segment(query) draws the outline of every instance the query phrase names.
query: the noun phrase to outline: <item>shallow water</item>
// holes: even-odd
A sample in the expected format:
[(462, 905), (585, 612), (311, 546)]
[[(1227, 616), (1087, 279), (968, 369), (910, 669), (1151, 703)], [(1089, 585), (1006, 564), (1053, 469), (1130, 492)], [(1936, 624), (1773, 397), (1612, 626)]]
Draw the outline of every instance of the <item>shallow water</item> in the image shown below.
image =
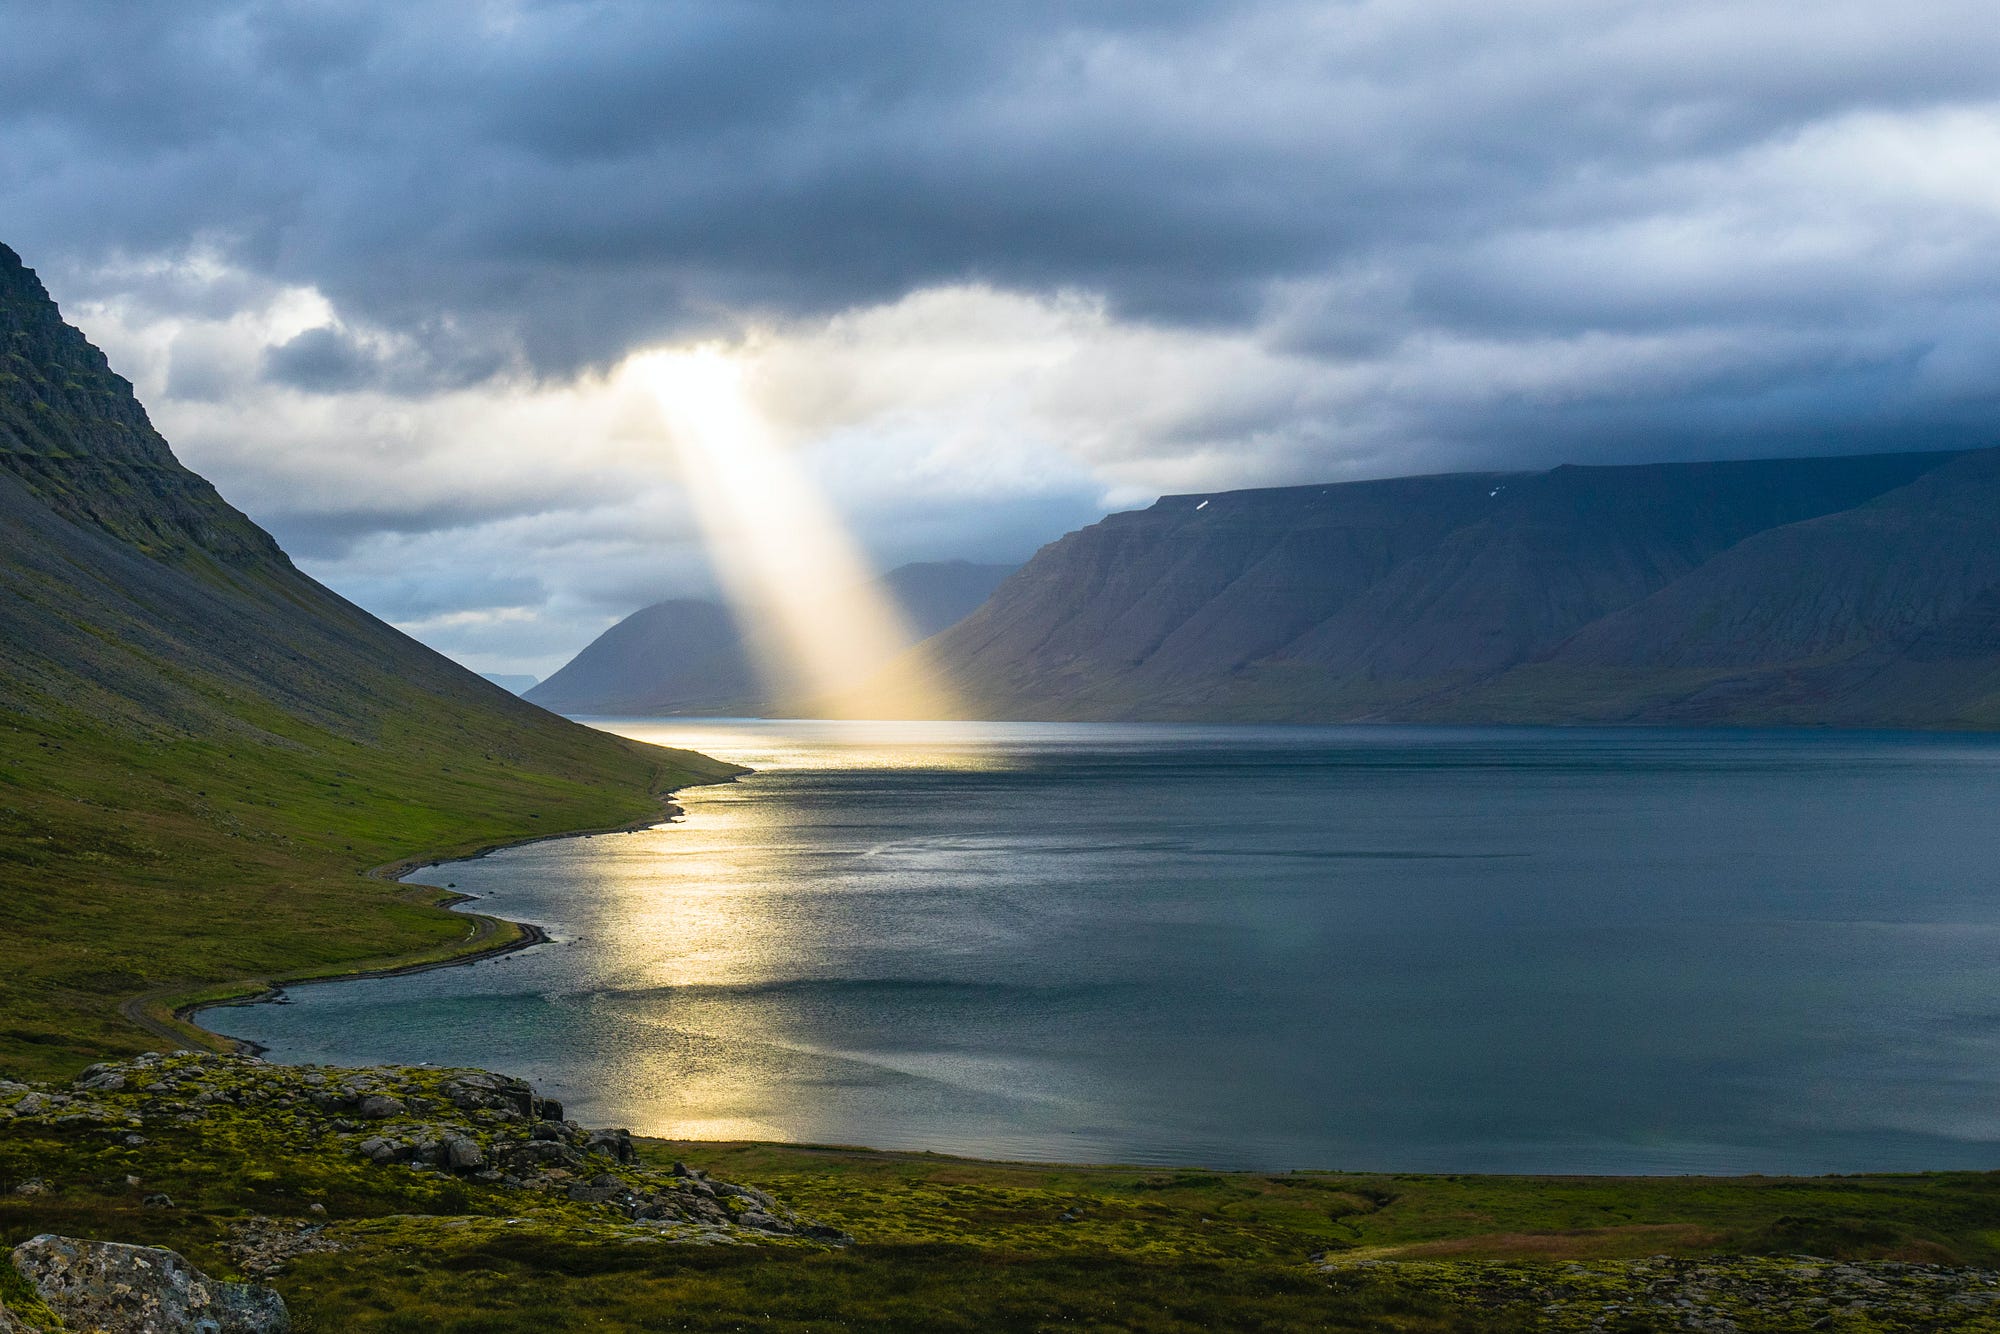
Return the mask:
[(474, 1063), (532, 1077), (584, 1120), (669, 1136), (855, 1143), (1005, 1157), (1259, 1167), (1572, 1172), (1848, 1171), (2000, 1164), (2000, 740), (1902, 735), (1557, 730), (655, 721), (600, 725), (755, 765), (753, 778), (684, 794), (686, 821), (639, 833), (541, 843), (418, 875), (482, 896), (481, 909), (548, 927), (554, 942), (509, 958), (402, 978), (296, 988), (292, 1004), (209, 1012), (208, 1021), (289, 1061)]

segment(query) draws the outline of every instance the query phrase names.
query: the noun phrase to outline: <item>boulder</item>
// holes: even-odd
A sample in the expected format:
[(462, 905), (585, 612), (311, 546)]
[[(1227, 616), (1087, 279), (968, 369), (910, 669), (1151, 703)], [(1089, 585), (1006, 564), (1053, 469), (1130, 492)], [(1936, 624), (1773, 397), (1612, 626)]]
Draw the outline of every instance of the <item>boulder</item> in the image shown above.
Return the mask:
[(102, 1092), (118, 1092), (126, 1088), (126, 1077), (122, 1071), (109, 1064), (92, 1065), (81, 1073), (72, 1085), (79, 1090)]
[(283, 1299), (270, 1287), (213, 1281), (172, 1250), (87, 1240), (44, 1234), (21, 1244), (11, 1253), (15, 1266), (67, 1328), (115, 1334), (285, 1334), (291, 1327)]
[(407, 1106), (401, 1099), (381, 1094), (372, 1094), (361, 1098), (354, 1111), (363, 1118), (380, 1120), (404, 1114), (407, 1110)]

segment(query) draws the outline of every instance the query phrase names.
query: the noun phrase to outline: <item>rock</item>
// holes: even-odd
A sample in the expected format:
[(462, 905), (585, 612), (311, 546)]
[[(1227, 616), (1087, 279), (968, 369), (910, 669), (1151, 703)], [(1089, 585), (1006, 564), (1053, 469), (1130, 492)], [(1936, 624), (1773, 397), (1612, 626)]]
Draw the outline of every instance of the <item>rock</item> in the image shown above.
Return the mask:
[(555, 1141), (533, 1140), (501, 1144), (495, 1148), (495, 1156), (502, 1168), (516, 1175), (526, 1175), (536, 1168), (557, 1165), (568, 1167), (582, 1167), (582, 1156), (569, 1145)]
[(614, 1201), (627, 1192), (623, 1185), (605, 1186), (575, 1184), (568, 1187), (567, 1196), (572, 1201), (586, 1203), (605, 1203)]
[(40, 1179), (30, 1179), (16, 1186), (13, 1193), (20, 1196), (38, 1196), (48, 1193), (49, 1188), (46, 1182)]
[(531, 1139), (549, 1141), (568, 1141), (571, 1136), (571, 1129), (562, 1122), (545, 1120), (534, 1125), (530, 1133)]
[(14, 1105), (14, 1110), (17, 1115), (26, 1116), (40, 1115), (56, 1105), (53, 1099), (47, 1094), (38, 1091), (27, 1094)]
[(13, 1249), (13, 1263), (51, 1310), (71, 1329), (100, 1330), (105, 1334), (283, 1334), (291, 1328), (283, 1298), (265, 1286), (212, 1281), (174, 1251), (43, 1234)]
[(360, 1116), (369, 1119), (380, 1120), (404, 1114), (407, 1110), (407, 1106), (401, 1099), (381, 1094), (371, 1094), (360, 1099), (354, 1111)]
[(97, 1092), (120, 1092), (126, 1088), (126, 1079), (124, 1074), (118, 1070), (101, 1067), (92, 1067), (74, 1082), (73, 1087), (79, 1090)]
[(474, 1071), (454, 1077), (444, 1087), (445, 1096), (456, 1106), (463, 1110), (487, 1110), (525, 1118), (535, 1116), (537, 1100), (527, 1081), (491, 1073)]
[(714, 1183), (713, 1188), (715, 1194), (736, 1198), (766, 1212), (776, 1212), (780, 1207), (770, 1195), (755, 1188), (729, 1183)]
[(586, 1153), (606, 1153), (622, 1163), (635, 1162), (637, 1155), (629, 1131), (622, 1129), (605, 1129), (589, 1133), (583, 1148)]
[(451, 1135), (444, 1142), (448, 1164), (454, 1171), (468, 1172), (483, 1168), (486, 1162), (485, 1155), (475, 1140), (459, 1135)]
[(144, 1207), (150, 1208), (171, 1209), (176, 1207), (175, 1203), (169, 1195), (162, 1193), (156, 1193), (145, 1196), (142, 1202)]

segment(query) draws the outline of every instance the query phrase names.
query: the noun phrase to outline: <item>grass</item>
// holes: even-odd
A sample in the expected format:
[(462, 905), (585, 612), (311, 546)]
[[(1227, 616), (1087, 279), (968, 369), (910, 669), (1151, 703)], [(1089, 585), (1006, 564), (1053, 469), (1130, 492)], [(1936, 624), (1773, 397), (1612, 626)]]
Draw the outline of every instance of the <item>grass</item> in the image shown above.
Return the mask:
[[(235, 1245), (252, 1217), (323, 1224), (340, 1251), (298, 1256), (277, 1280), (302, 1330), (506, 1334), (513, 1331), (834, 1330), (1498, 1330), (1554, 1327), (1536, 1304), (1557, 1279), (1585, 1292), (1585, 1329), (1626, 1282), (1634, 1257), (1748, 1256), (1746, 1272), (1780, 1271), (1799, 1250), (1833, 1258), (1982, 1266), (2000, 1265), (2000, 1174), (1958, 1173), (1818, 1178), (1552, 1178), (1313, 1173), (1264, 1174), (1009, 1164), (914, 1154), (753, 1144), (647, 1143), (641, 1153), (658, 1167), (679, 1158), (773, 1193), (788, 1205), (854, 1236), (845, 1249), (768, 1239), (755, 1246), (674, 1245), (646, 1239), (601, 1207), (398, 1167), (377, 1167), (305, 1130), (308, 1120), (221, 1100), (187, 1125), (151, 1118), (138, 1145), (116, 1124), (17, 1123), (0, 1141), (0, 1245), (47, 1230), (172, 1246), (218, 1277), (237, 1274)], [(1858, 1330), (1921, 1328), (1857, 1315), (1834, 1327)], [(156, 1192), (172, 1196), (172, 1209), (143, 1205)], [(39, 1194), (17, 1193), (29, 1179), (48, 1183)]]
[(445, 891), (365, 876), (366, 868), (413, 856), (442, 857), (545, 834), (619, 826), (657, 816), (664, 791), (726, 776), (734, 769), (689, 753), (638, 746), (562, 724), (517, 723), (445, 697), (382, 711), (385, 721), (367, 736), (340, 732), (274, 713), (238, 734), (201, 738), (97, 728), (63, 713), (0, 715), (0, 900), (6, 904), (5, 968), (0, 970), (0, 1072), (30, 1079), (62, 1074), (107, 1055), (141, 1051), (158, 1041), (119, 1014), (120, 1003), (150, 992), (156, 1017), (182, 998), (249, 992), (260, 983), (448, 954), (470, 938), (473, 924), (437, 906)]

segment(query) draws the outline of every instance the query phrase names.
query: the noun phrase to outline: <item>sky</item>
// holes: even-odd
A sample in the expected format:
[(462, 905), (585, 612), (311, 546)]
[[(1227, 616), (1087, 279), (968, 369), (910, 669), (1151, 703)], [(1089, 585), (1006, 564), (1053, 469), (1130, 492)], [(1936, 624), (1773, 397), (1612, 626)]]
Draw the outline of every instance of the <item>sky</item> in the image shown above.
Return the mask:
[(1989, 0), (1568, 0), (899, 2), (251, 3), (0, 0), (0, 232), (130, 380), (179, 455), (278, 537), (306, 571), (475, 669), (544, 675), (627, 611), (714, 585), (687, 487), (645, 367), (664, 353), (727, 364), (748, 408), (883, 567), (921, 558), (1018, 561), (1071, 528), (1164, 494), (1434, 471), (1990, 445), (2000, 397), (2000, 53)]

